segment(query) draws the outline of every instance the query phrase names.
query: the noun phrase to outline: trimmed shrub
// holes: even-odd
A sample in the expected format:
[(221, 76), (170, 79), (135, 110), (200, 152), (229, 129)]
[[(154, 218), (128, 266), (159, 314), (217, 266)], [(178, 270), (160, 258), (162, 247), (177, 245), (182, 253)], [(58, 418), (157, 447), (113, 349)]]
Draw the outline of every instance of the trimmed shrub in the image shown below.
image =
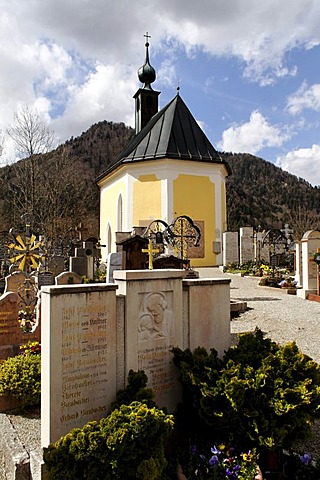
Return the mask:
[(320, 417), (320, 366), (298, 350), (295, 342), (282, 346), (264, 338), (261, 330), (255, 332), (241, 336), (239, 345), (226, 351), (220, 370), (213, 354), (199, 357), (199, 349), (191, 357), (189, 351), (183, 352), (178, 349), (174, 351), (176, 364), (180, 370), (185, 393), (189, 397), (184, 400), (184, 404), (188, 405), (188, 415), (180, 422), (190, 426), (189, 419), (193, 415), (197, 417), (198, 421), (189, 432), (189, 436), (211, 437), (240, 448), (256, 447), (262, 449), (290, 447), (295, 440), (311, 434), (311, 427), (315, 420)]
[(173, 417), (154, 407), (150, 408), (145, 404), (138, 402), (133, 402), (129, 405), (122, 405), (108, 416), (99, 422), (90, 422), (81, 429), (74, 429), (55, 443), (44, 449), (44, 459), (47, 471), (46, 480), (71, 480), (78, 479), (95, 480), (99, 478), (106, 480), (124, 479), (161, 480), (166, 478), (164, 472), (167, 465), (164, 450), (164, 446), (173, 428)]
[(20, 402), (21, 407), (31, 406), (40, 404), (41, 388), (41, 355), (37, 354), (25, 354), (9, 358), (0, 363), (0, 395), (6, 396), (10, 396), (16, 399)]

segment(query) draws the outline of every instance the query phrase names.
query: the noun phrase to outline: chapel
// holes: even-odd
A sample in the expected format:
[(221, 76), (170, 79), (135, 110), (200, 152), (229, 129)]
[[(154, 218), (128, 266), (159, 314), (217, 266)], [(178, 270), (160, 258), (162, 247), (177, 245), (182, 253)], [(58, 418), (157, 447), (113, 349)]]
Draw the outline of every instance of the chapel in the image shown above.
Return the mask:
[(155, 69), (151, 66), (149, 56), (149, 44), (147, 35), (145, 63), (138, 69), (138, 77), (142, 85), (134, 95), (135, 105), (135, 135), (120, 154), (97, 179), (100, 192), (100, 235), (102, 247), (102, 259), (106, 260), (108, 253), (117, 251), (116, 238), (119, 232), (132, 232), (137, 227), (147, 227), (155, 220), (160, 219), (169, 224), (178, 216), (187, 215), (200, 228), (201, 236), (199, 246), (192, 249), (189, 256), (191, 267), (222, 265), (222, 235), (226, 228), (226, 194), (225, 181), (230, 171), (228, 165), (223, 161), (202, 130), (181, 97), (179, 89), (173, 99), (162, 110), (158, 108), (159, 92), (153, 89), (152, 85), (156, 79)]

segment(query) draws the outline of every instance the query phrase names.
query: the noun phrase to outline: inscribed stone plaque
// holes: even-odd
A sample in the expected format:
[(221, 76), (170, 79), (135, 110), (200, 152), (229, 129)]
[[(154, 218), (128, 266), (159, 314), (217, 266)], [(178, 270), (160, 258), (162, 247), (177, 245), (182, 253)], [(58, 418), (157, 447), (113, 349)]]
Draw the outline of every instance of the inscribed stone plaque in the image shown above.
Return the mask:
[(40, 341), (40, 328), (37, 328), (33, 333), (25, 333), (21, 330), (18, 319), (18, 314), (19, 308), (18, 301), (18, 297), (15, 293), (9, 292), (0, 297), (0, 359), (4, 359), (18, 354), (20, 350), (20, 346), (32, 341)]
[(72, 428), (81, 427), (89, 421), (99, 420), (107, 414), (110, 409), (111, 402), (115, 400), (116, 387), (116, 313), (115, 292), (116, 286), (101, 284), (83, 285), (48, 287), (42, 288), (42, 315), (48, 320), (43, 328), (42, 341), (42, 415), (41, 425), (43, 446), (47, 445), (69, 432)]
[(140, 294), (140, 305), (138, 329), (139, 344), (138, 357), (138, 362), (139, 370), (144, 370), (148, 378), (148, 384), (154, 391), (160, 406), (165, 405), (167, 394), (171, 395), (175, 387), (177, 381), (175, 368), (172, 361), (172, 356), (171, 349), (175, 346), (176, 340), (174, 336), (174, 321), (172, 308), (172, 304), (173, 291), (167, 292), (155, 292), (144, 294)]
[(52, 273), (53, 272), (40, 272), (38, 275), (38, 287), (39, 289), (44, 286), (53, 285), (54, 283), (54, 279)]
[(182, 279), (186, 273), (179, 270), (128, 270), (126, 271), (116, 271), (114, 275), (115, 281), (119, 286), (119, 294), (126, 295), (125, 318), (125, 366), (127, 375), (130, 369), (137, 370), (144, 370), (148, 378), (148, 386), (154, 390), (156, 401), (159, 406), (166, 406), (170, 412), (174, 412), (181, 398), (181, 386), (178, 380), (178, 372), (173, 363), (173, 355), (171, 351), (174, 346), (183, 347), (182, 302)]

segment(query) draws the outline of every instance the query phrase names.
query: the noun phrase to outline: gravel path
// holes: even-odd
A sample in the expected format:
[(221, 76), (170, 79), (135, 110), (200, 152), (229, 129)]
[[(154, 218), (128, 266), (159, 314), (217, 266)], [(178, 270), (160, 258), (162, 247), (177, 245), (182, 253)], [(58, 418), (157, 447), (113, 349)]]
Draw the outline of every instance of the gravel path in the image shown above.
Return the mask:
[(309, 301), (296, 296), (287, 294), (285, 289), (258, 286), (260, 278), (254, 277), (241, 277), (237, 275), (222, 273), (218, 268), (199, 269), (200, 277), (219, 277), (231, 279), (230, 298), (236, 300), (241, 300), (247, 302), (248, 310), (232, 320), (231, 325), (231, 332), (235, 334), (252, 331), (258, 326), (270, 339), (282, 344), (295, 340), (301, 351), (320, 363), (320, 303)]
[[(277, 342), (283, 344), (290, 341), (295, 341), (302, 352), (308, 355), (320, 364), (320, 351), (319, 347), (320, 333), (320, 303), (308, 301), (293, 295), (288, 295), (285, 290), (258, 286), (260, 278), (246, 277), (223, 273), (218, 268), (199, 268), (200, 278), (218, 277), (231, 279), (231, 287), (230, 296), (232, 300), (241, 300), (247, 302), (248, 310), (232, 320), (231, 325), (231, 332), (235, 337), (238, 333), (254, 331), (256, 327), (260, 328), (268, 337)], [(17, 415), (8, 416), (15, 427), (23, 444), (30, 450), (39, 446), (40, 440), (40, 419), (34, 411), (29, 417)], [(313, 442), (306, 446), (315, 457), (319, 457), (320, 429), (317, 424)], [(3, 469), (0, 451), (0, 480), (6, 480)]]

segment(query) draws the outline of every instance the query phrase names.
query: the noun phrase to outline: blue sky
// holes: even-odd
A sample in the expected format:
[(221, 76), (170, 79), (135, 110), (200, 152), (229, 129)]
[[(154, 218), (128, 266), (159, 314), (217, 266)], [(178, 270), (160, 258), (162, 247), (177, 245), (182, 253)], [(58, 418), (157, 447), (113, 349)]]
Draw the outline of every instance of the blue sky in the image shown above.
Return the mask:
[(46, 120), (62, 142), (85, 131), (94, 123), (104, 120), (134, 124), (134, 102), (132, 97), (139, 86), (136, 70), (145, 62), (144, 33), (150, 32), (150, 60), (158, 74), (153, 88), (160, 91), (160, 107), (164, 105), (174, 97), (179, 83), (181, 96), (217, 150), (251, 153), (271, 162), (315, 185), (320, 185), (320, 146), (319, 127), (320, 95), (320, 2), (312, 0), (190, 0), (63, 0), (0, 0), (0, 125), (3, 148), (0, 164), (10, 163), (16, 159), (13, 146), (6, 134), (14, 113), (26, 105), (37, 110)]

